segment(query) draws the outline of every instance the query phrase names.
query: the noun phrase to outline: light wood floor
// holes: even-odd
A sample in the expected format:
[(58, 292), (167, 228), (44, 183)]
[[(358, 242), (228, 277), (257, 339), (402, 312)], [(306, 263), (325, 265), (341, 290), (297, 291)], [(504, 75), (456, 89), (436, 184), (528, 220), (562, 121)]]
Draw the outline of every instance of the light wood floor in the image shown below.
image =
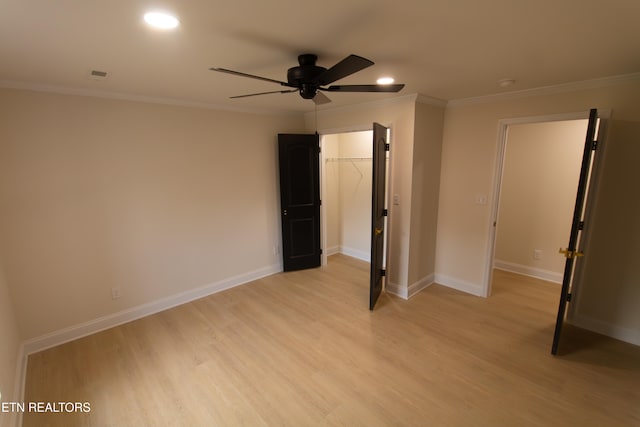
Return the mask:
[(383, 294), (374, 312), (368, 311), (368, 264), (339, 255), (332, 257), (327, 268), (274, 275), (29, 357), (25, 401), (89, 401), (92, 407), (89, 414), (25, 414), (23, 426), (316, 426), (640, 426), (640, 348), (568, 327), (557, 358), (549, 354), (558, 296), (558, 285), (496, 270), (493, 296), (484, 300), (434, 284), (408, 301)]

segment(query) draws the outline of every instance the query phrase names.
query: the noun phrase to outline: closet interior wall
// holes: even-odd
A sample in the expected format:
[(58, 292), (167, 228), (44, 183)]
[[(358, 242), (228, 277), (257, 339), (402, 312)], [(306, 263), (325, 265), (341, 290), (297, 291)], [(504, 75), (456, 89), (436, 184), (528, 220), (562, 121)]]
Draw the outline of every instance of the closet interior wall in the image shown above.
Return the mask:
[(371, 184), (372, 180), (372, 131), (368, 131), (326, 135), (323, 139), (325, 189), (323, 202), (325, 206), (326, 224), (326, 249), (328, 255), (340, 253), (367, 261), (367, 263), (370, 259)]

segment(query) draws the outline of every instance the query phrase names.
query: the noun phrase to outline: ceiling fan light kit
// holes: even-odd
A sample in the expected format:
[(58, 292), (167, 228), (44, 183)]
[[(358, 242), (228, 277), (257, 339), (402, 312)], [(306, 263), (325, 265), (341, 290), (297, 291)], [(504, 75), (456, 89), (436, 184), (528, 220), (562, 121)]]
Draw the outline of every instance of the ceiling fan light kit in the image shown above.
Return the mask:
[(375, 63), (357, 55), (350, 55), (328, 69), (315, 64), (318, 57), (314, 54), (303, 54), (298, 56), (298, 65), (288, 69), (286, 82), (222, 68), (211, 67), (210, 70), (279, 84), (294, 89), (255, 93), (230, 97), (234, 98), (240, 98), (275, 93), (287, 93), (298, 92), (302, 98), (312, 100), (317, 104), (322, 104), (330, 102), (329, 98), (319, 91), (336, 92), (399, 92), (405, 84), (389, 84), (385, 83), (372, 85), (337, 85), (327, 86), (334, 82), (364, 69)]
[(394, 79), (391, 77), (382, 77), (378, 79), (377, 79), (376, 83), (382, 85), (388, 85), (394, 83)]

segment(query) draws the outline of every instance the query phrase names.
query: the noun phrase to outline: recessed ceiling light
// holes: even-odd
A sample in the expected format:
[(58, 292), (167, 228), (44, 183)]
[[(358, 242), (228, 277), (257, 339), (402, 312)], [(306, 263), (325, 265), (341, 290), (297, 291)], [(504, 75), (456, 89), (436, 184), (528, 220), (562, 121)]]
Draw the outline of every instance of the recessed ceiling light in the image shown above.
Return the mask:
[(390, 77), (382, 77), (376, 80), (377, 84), (384, 85), (386, 85), (394, 83), (394, 78)]
[(150, 25), (157, 28), (164, 29), (172, 29), (177, 27), (179, 23), (178, 19), (174, 16), (163, 12), (149, 12), (144, 15), (144, 20)]

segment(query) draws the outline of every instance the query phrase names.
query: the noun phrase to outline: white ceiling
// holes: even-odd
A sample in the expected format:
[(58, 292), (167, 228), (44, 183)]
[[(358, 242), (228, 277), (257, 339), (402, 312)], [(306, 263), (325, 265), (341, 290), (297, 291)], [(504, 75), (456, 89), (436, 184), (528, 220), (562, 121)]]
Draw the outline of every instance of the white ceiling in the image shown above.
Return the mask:
[[(228, 96), (282, 89), (275, 84), (208, 71), (208, 67), (222, 67), (285, 81), (287, 68), (296, 65), (298, 53), (317, 53), (319, 65), (329, 67), (351, 53), (371, 59), (377, 64), (335, 84), (371, 84), (381, 75), (392, 75), (407, 87), (399, 94), (360, 94), (328, 93), (333, 102), (319, 108), (329, 108), (417, 93), (445, 100), (458, 99), (640, 72), (640, 0), (325, 0), (318, 2), (283, 0), (0, 0), (0, 85), (8, 87), (37, 87), (81, 93), (102, 93), (235, 108), (312, 111), (315, 105), (296, 94), (276, 94), (232, 100)], [(143, 23), (142, 13), (154, 9), (172, 11), (182, 22), (177, 30), (165, 32), (150, 29)], [(107, 71), (109, 78), (99, 81), (87, 78), (91, 69)], [(514, 78), (517, 84), (505, 89), (496, 83), (503, 78)]]

